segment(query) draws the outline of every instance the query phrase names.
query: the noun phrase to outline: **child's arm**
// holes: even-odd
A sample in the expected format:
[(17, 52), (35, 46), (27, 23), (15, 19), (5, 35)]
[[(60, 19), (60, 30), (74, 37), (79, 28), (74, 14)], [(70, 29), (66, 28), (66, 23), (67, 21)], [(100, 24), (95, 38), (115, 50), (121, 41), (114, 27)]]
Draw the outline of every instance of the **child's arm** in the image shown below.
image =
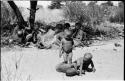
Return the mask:
[(59, 53), (59, 54), (60, 59), (63, 53), (61, 52), (63, 51), (62, 48), (62, 41), (61, 41)]
[(80, 66), (80, 70), (79, 74), (81, 77), (82, 73), (83, 63), (83, 61), (81, 61)]
[(94, 66), (94, 64), (92, 60), (91, 61), (91, 66), (94, 73), (96, 70)]
[(71, 69), (73, 67), (77, 72), (77, 63), (72, 63), (71, 65)]
[(73, 44), (72, 49), (76, 48), (75, 47), (74, 40), (72, 38), (72, 46)]

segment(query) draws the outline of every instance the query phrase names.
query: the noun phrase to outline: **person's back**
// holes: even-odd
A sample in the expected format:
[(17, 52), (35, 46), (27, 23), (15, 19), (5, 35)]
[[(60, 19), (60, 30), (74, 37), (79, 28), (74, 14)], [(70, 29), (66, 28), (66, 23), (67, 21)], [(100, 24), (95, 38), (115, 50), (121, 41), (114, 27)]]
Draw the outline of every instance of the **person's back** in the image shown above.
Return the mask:
[(83, 57), (78, 58), (75, 62), (76, 64), (77, 62), (77, 66), (80, 66), (80, 64), (84, 63), (82, 64), (87, 66), (90, 65), (90, 64), (92, 60), (92, 54), (90, 53), (85, 53)]
[[(92, 58), (93, 57), (91, 53), (85, 53), (83, 57), (81, 57), (75, 61), (74, 61), (72, 65), (74, 66), (76, 70), (80, 70), (80, 76), (82, 72), (84, 73), (85, 73), (85, 70), (88, 70), (88, 67), (91, 63), (92, 71), (95, 72), (95, 68), (93, 63)], [(82, 71), (82, 70), (83, 70), (83, 71)]]

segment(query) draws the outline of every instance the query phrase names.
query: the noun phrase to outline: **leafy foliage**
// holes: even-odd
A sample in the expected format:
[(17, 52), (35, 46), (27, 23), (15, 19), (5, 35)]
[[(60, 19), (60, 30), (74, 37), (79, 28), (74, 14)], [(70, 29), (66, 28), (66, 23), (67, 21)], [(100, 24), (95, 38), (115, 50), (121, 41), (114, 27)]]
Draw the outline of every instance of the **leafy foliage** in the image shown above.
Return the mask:
[(10, 7), (8, 3), (7, 5), (7, 2), (5, 2), (1, 1), (1, 26), (4, 27), (6, 25), (12, 24), (16, 22), (16, 20), (17, 22), (16, 17), (13, 11)]
[[(120, 6), (114, 6), (112, 2), (111, 1), (107, 1), (107, 2), (100, 5), (96, 5), (97, 1), (92, 1), (87, 5), (83, 3), (80, 1), (67, 1), (65, 6), (64, 9), (64, 14), (65, 12), (64, 17), (68, 19), (69, 19), (69, 21), (75, 22), (79, 22), (79, 21), (83, 23), (89, 23), (87, 24), (89, 25), (84, 28), (88, 35), (91, 31), (91, 35), (95, 35), (99, 34), (100, 36), (100, 34), (105, 36), (106, 37), (113, 38), (118, 37), (118, 33), (119, 31), (115, 28), (112, 26), (110, 26), (111, 23), (109, 22), (115, 22), (116, 24), (116, 22), (120, 23), (124, 21), (124, 7), (122, 2), (118, 5)], [(109, 23), (108, 24), (110, 25), (107, 25), (107, 27), (104, 26), (106, 25), (102, 23), (106, 23), (108, 21)]]
[(60, 0), (54, 0), (56, 1), (52, 1), (51, 3), (52, 4), (47, 7), (50, 9), (60, 9), (62, 5)]

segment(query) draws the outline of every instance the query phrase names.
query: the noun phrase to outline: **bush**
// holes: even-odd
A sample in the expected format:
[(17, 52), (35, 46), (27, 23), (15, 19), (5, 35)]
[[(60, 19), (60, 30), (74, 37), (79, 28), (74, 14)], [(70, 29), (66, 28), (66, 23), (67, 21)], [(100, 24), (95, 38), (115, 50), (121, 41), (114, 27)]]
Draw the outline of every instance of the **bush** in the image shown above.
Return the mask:
[(15, 23), (17, 21), (16, 16), (12, 9), (10, 7), (8, 3), (4, 1), (5, 2), (1, 1), (1, 26), (4, 27), (5, 25), (9, 25)]
[(120, 32), (117, 28), (111, 25), (111, 23), (102, 23), (102, 24), (95, 27), (95, 31), (96, 29), (95, 34), (96, 35), (102, 35), (107, 38), (112, 38), (110, 39), (118, 37)]
[(109, 18), (110, 22), (114, 22), (123, 23), (124, 21), (124, 9), (120, 8), (116, 9), (117, 10), (113, 13), (117, 13), (113, 16), (112, 16)]
[(56, 1), (52, 1), (51, 3), (52, 4), (47, 7), (50, 9), (60, 9), (62, 6), (61, 1), (57, 0)]
[(8, 34), (12, 33), (13, 27), (12, 25), (17, 22), (17, 19), (15, 14), (11, 8), (10, 8), (9, 4), (6, 3), (8, 2), (5, 2), (1, 1), (1, 33), (4, 34), (6, 33), (6, 35), (10, 35)]
[(69, 2), (70, 1), (66, 2), (66, 4), (64, 8), (63, 7), (64, 11), (64, 17), (70, 21), (72, 22), (76, 22), (81, 21), (81, 22), (85, 21), (89, 21), (90, 18), (89, 17), (87, 14), (87, 8), (85, 4), (80, 2), (81, 1)]
[(104, 21), (104, 18), (103, 18), (105, 14), (103, 8), (98, 5), (94, 4), (96, 3), (90, 3), (89, 5), (85, 5), (87, 4), (80, 2), (82, 1), (76, 1), (74, 2), (67, 2), (65, 7), (64, 8), (64, 17), (70, 20), (71, 21), (76, 22), (80, 22), (78, 21), (83, 22), (91, 22), (89, 23), (93, 26), (99, 24)]
[(69, 21), (74, 22), (79, 22), (79, 21), (83, 23), (87, 23), (86, 22), (89, 24), (86, 26), (84, 26), (84, 31), (89, 35), (95, 36), (96, 35), (104, 35), (106, 37), (110, 38), (114, 38), (118, 37), (119, 31), (118, 29), (114, 27), (111, 23), (104, 23), (108, 21), (114, 22), (118, 22), (120, 23), (124, 21), (124, 12), (123, 7), (121, 7), (110, 5), (104, 6), (106, 5), (98, 5), (97, 6), (96, 1), (91, 2), (87, 5), (86, 5), (80, 1), (67, 1), (65, 7), (63, 8), (64, 10), (64, 17), (68, 19)]

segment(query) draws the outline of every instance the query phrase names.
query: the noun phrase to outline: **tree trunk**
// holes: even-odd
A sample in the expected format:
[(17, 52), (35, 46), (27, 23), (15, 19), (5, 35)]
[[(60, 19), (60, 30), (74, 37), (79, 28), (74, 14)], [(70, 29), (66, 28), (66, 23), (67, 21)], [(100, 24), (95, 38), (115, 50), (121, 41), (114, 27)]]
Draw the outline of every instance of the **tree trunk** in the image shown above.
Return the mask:
[(29, 8), (30, 12), (30, 16), (29, 19), (30, 27), (32, 31), (33, 44), (34, 43), (38, 42), (37, 41), (37, 28), (36, 30), (34, 24), (35, 20), (35, 16), (36, 10), (39, 10), (37, 9), (36, 8), (37, 4), (37, 0), (35, 1), (30, 1), (30, 10)]
[(28, 25), (27, 24), (24, 20), (23, 17), (15, 3), (12, 1), (8, 1), (9, 5), (10, 5), (14, 12), (17, 17), (20, 30), (21, 29), (23, 28)]
[(30, 1), (30, 18), (29, 19), (31, 30), (34, 30), (34, 27), (35, 15), (37, 8), (36, 10), (37, 2), (38, 1)]

